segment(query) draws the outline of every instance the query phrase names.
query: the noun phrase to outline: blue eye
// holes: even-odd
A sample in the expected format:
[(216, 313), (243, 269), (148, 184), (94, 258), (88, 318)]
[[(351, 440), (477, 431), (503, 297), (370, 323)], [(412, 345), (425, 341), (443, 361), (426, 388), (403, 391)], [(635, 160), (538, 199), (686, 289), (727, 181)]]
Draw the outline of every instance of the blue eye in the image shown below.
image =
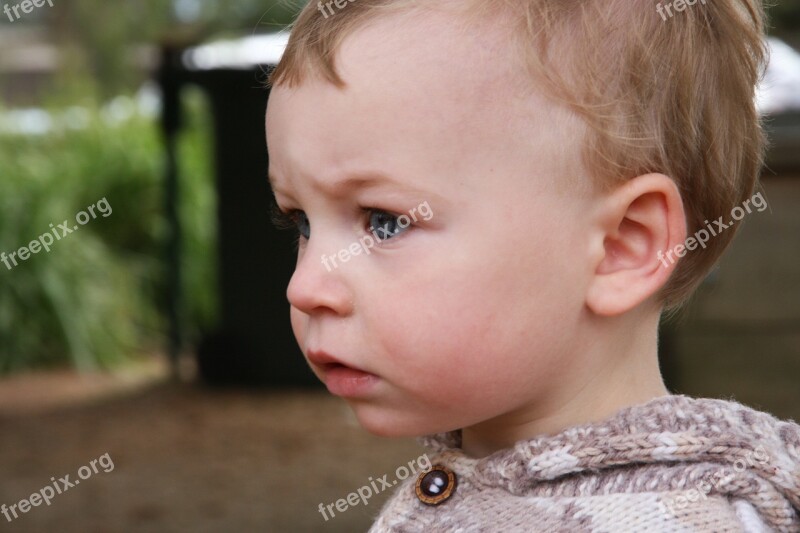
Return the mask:
[(399, 217), (384, 211), (378, 210), (370, 210), (369, 221), (369, 229), (373, 234), (380, 241), (386, 240), (394, 237), (407, 230), (409, 224), (403, 225), (398, 223)]
[[(398, 216), (382, 210), (374, 209), (364, 209), (368, 214), (369, 230), (378, 241), (388, 240), (408, 230), (411, 223), (409, 217), (402, 215)], [(304, 211), (291, 209), (284, 212), (274, 205), (271, 215), (273, 223), (278, 229), (290, 229), (296, 231), (298, 235), (308, 240), (311, 234), (310, 223), (307, 215)]]

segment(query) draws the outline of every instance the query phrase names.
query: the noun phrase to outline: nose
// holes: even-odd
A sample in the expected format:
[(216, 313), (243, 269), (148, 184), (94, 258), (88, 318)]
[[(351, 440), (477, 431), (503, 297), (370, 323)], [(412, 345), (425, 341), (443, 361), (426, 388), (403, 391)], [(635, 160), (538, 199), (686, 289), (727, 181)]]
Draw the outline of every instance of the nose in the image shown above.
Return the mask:
[(326, 311), (331, 311), (341, 316), (351, 313), (353, 304), (352, 295), (343, 278), (343, 274), (335, 268), (331, 268), (331, 261), (325, 262), (326, 256), (313, 250), (310, 245), (299, 255), (297, 265), (287, 288), (287, 298), (291, 306), (308, 315)]

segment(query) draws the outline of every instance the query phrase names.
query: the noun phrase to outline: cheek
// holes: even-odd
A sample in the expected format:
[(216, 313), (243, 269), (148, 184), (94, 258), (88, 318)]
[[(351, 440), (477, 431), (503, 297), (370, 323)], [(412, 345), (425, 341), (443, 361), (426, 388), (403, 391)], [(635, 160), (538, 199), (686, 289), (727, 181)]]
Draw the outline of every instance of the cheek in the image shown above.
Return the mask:
[(393, 384), (429, 405), (448, 408), (476, 398), (476, 391), (480, 391), (479, 399), (482, 403), (512, 384), (502, 382), (518, 373), (520, 364), (526, 362), (515, 359), (527, 344), (525, 338), (521, 338), (518, 324), (505, 318), (506, 304), (492, 297), (493, 287), (491, 283), (483, 284), (467, 271), (460, 275), (451, 275), (439, 280), (409, 282), (412, 286), (401, 284), (406, 289), (385, 295), (386, 301), (392, 301), (392, 315), (372, 322), (368, 327), (376, 335), (386, 359), (382, 369)]
[(390, 313), (373, 314), (367, 329), (374, 333), (386, 358), (383, 370), (394, 385), (431, 408), (456, 409), (471, 416), (488, 415), (523, 401), (557, 377), (569, 339), (566, 331), (574, 321), (579, 307), (571, 297), (565, 298), (565, 285), (571, 277), (553, 258), (555, 254), (544, 245), (535, 253), (524, 256), (519, 253), (523, 243), (514, 243), (493, 238), (494, 246), (485, 245), (462, 253), (453, 248), (427, 257), (416, 256), (414, 264), (403, 265), (390, 286), (382, 286), (379, 301), (391, 302)]

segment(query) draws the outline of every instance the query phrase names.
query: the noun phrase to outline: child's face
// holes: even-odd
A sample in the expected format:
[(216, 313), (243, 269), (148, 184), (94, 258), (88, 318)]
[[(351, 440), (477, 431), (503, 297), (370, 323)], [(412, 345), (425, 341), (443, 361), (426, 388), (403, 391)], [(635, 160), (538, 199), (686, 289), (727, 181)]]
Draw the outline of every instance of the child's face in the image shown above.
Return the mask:
[[(310, 361), (311, 367), (333, 392), (346, 397), (364, 427), (382, 435), (414, 435), (465, 427), (507, 415), (508, 422), (550, 400), (560, 379), (575, 370), (575, 354), (585, 347), (576, 323), (584, 319), (584, 295), (590, 275), (587, 222), (593, 207), (578, 161), (580, 138), (571, 121), (544, 99), (524, 93), (507, 35), (499, 31), (459, 32), (450, 14), (429, 14), (424, 17), (402, 16), (381, 20), (348, 38), (337, 56), (345, 90), (312, 77), (297, 88), (274, 87), (266, 115), (271, 179), (280, 208), (304, 211), (310, 225), (310, 239), (301, 238), (296, 269), (288, 288), (293, 329), (303, 353), (326, 352), (345, 364), (372, 374), (366, 376)], [(386, 223), (379, 211), (405, 215), (427, 201), (431, 213), (400, 234), (345, 261), (329, 259), (368, 236), (370, 225)]]

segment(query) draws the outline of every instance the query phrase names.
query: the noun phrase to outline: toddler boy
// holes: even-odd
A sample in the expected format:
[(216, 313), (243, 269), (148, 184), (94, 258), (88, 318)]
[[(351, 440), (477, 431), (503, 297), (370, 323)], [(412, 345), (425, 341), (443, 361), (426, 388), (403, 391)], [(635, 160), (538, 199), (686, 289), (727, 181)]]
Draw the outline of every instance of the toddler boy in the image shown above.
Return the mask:
[[(687, 238), (751, 200), (762, 161), (764, 140), (754, 105), (754, 89), (764, 64), (763, 13), (758, 0), (710, 0), (678, 9), (665, 21), (652, 0), (354, 0), (307, 6), (296, 23), (284, 57), (273, 75), (267, 122), (271, 182), (278, 207), (299, 232), (298, 260), (288, 290), (293, 330), (312, 369), (333, 393), (345, 398), (366, 430), (385, 436), (420, 436), (436, 455), (433, 468), (399, 487), (377, 518), (373, 531), (800, 531), (800, 427), (732, 402), (669, 395), (658, 370), (657, 329), (662, 313), (677, 308), (700, 283), (733, 237), (735, 226), (693, 246)], [(424, 204), (432, 216), (411, 221), (408, 213)], [(356, 252), (367, 235), (377, 240), (368, 255)], [(348, 257), (327, 269), (324, 258)]]

